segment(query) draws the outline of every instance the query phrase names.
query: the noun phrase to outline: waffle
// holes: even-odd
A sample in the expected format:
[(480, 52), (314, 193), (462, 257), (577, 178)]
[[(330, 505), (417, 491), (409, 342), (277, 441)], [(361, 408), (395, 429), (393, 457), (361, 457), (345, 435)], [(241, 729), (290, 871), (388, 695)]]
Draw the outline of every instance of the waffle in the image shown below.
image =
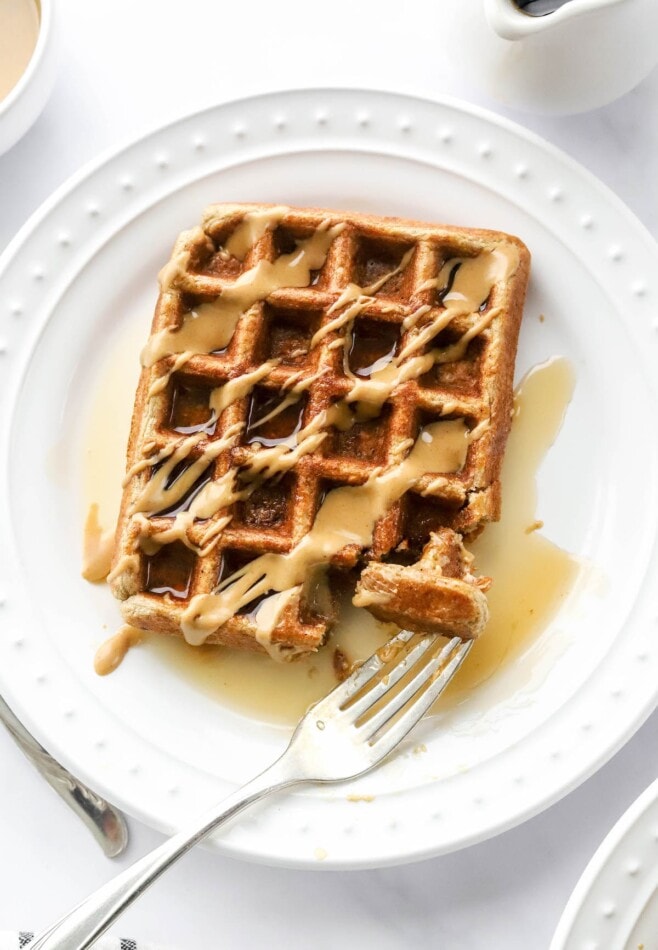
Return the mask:
[[(364, 570), (358, 596), (377, 616), (394, 615), (397, 623), (420, 626), (433, 610), (446, 616), (443, 632), (450, 632), (451, 602), (463, 636), (478, 634), (486, 618), (486, 602), (461, 545), (500, 514), (500, 467), (511, 420), (513, 366), (529, 268), (529, 252), (518, 239), (499, 232), (453, 228), (344, 212), (243, 204), (218, 204), (206, 209), (201, 226), (181, 234), (160, 277), (161, 287), (137, 393), (128, 448), (128, 463), (110, 582), (126, 621), (142, 629), (186, 636), (190, 642), (215, 642), (285, 657), (318, 649), (335, 618), (330, 571)], [(385, 589), (396, 591), (387, 609)]]
[(476, 577), (472, 572), (473, 557), (465, 548), (459, 536), (452, 529), (440, 528), (437, 532), (433, 532), (417, 563), (409, 566), (390, 563), (372, 562), (366, 565), (360, 576), (353, 601), (358, 606), (366, 607), (376, 618), (416, 632), (471, 639), (483, 632), (488, 618), (488, 607), (484, 592), (490, 587), (491, 578)]

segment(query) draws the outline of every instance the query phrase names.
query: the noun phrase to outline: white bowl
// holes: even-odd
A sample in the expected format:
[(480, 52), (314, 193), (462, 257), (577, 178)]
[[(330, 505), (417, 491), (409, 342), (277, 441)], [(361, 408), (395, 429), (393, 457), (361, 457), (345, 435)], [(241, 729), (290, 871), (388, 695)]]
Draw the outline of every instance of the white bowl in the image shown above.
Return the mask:
[(0, 103), (0, 155), (13, 146), (28, 130), (40, 114), (52, 90), (55, 78), (56, 52), (54, 17), (55, 0), (40, 0), (40, 25), (36, 46), (26, 69), (15, 86)]

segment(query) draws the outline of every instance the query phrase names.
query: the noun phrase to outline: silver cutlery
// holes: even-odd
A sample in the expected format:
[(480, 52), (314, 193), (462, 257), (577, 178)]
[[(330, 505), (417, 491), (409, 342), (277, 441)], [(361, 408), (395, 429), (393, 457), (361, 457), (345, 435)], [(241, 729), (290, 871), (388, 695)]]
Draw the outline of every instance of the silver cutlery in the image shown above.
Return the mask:
[(297, 725), (287, 749), (271, 766), (184, 830), (177, 834), (104, 885), (34, 940), (29, 950), (86, 950), (118, 918), (120, 914), (175, 862), (214, 830), (257, 801), (277, 790), (303, 784), (342, 782), (370, 771), (396, 748), (445, 688), (467, 655), (473, 642), (454, 638), (447, 643), (432, 635), (419, 636), (403, 631), (372, 656), (349, 677), (310, 709)]
[(0, 695), (0, 719), (25, 755), (49, 784), (84, 823), (108, 857), (116, 857), (124, 851), (128, 840), (128, 834), (125, 820), (120, 813), (73, 775), (48, 753), (46, 749), (36, 740), (17, 717)]
[(571, 0), (515, 0), (517, 6), (525, 13), (532, 16), (545, 16), (554, 12)]

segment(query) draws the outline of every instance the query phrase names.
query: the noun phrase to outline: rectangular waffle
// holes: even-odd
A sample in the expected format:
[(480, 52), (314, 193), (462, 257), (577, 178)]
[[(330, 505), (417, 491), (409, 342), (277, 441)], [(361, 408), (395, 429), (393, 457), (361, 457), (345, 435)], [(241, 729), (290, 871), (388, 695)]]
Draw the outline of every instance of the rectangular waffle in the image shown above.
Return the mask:
[[(365, 569), (357, 598), (377, 615), (413, 627), (474, 636), (486, 620), (485, 581), (474, 579), (461, 544), (500, 515), (500, 467), (511, 419), (514, 358), (529, 269), (529, 252), (518, 239), (499, 232), (447, 227), (353, 213), (244, 204), (218, 204), (206, 209), (201, 226), (181, 234), (160, 277), (161, 287), (137, 393), (128, 448), (128, 466), (110, 581), (126, 621), (139, 628), (290, 656), (322, 645), (334, 615), (326, 569)], [(328, 513), (331, 498), (330, 529), (351, 530), (351, 524), (337, 525), (338, 499), (377, 520), (319, 550), (317, 511)], [(446, 457), (415, 473), (408, 459), (436, 435)], [(302, 565), (285, 594), (273, 575), (291, 561)], [(220, 589), (229, 580), (229, 591), (245, 588), (229, 610)], [(456, 595), (454, 627), (449, 613)]]

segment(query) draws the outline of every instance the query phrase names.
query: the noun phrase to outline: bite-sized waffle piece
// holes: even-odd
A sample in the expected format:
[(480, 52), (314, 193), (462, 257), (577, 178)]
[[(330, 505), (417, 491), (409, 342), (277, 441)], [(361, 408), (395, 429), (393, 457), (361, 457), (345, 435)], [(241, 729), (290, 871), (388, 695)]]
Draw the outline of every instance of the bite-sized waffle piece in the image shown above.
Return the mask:
[(190, 642), (208, 641), (291, 654), (318, 648), (332, 623), (333, 605), (321, 568), (419, 557), (432, 532), (445, 528), (469, 538), (500, 513), (500, 466), (511, 417), (513, 367), (530, 257), (520, 240), (498, 232), (443, 227), (345, 212), (228, 203), (209, 207), (200, 226), (182, 234), (160, 276), (161, 288), (136, 398), (111, 583), (127, 621), (143, 629), (184, 634)]
[(353, 600), (355, 605), (366, 607), (376, 618), (416, 632), (430, 632), (448, 637), (475, 638), (484, 630), (489, 615), (487, 601), (484, 591), (490, 586), (491, 578), (475, 577), (472, 572), (473, 556), (464, 547), (460, 536), (450, 529), (442, 528), (431, 535), (419, 561), (409, 566), (379, 562), (369, 562), (361, 573)]

